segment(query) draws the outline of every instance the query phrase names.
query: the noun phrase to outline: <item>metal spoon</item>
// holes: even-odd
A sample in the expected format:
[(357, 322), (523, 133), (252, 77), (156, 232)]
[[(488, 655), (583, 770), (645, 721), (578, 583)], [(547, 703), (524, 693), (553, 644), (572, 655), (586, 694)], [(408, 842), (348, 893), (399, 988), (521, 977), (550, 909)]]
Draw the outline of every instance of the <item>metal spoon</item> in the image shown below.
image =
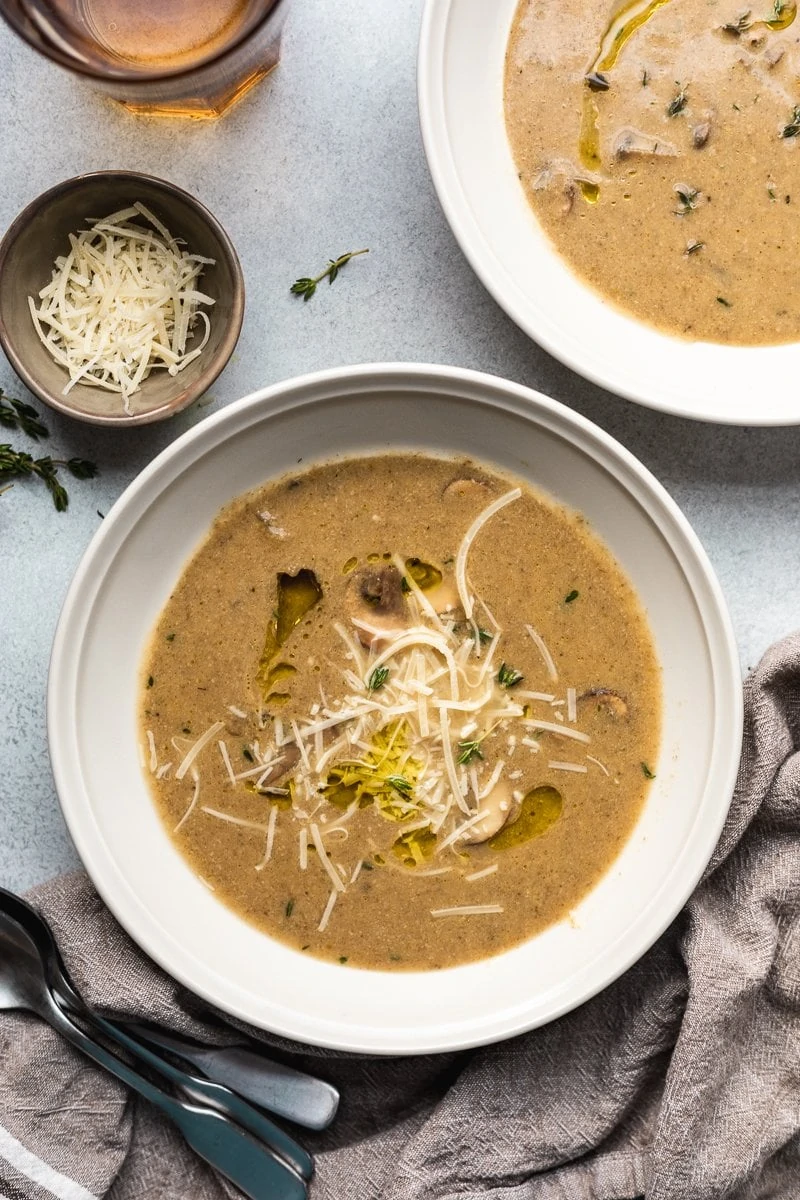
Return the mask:
[(116, 1043), (163, 1076), (194, 1100), (215, 1108), (257, 1137), (303, 1179), (308, 1180), (313, 1176), (313, 1159), (297, 1142), (260, 1112), (222, 1085), (193, 1076), (167, 1062), (159, 1055), (89, 1008), (77, 992), (64, 966), (51, 930), (40, 914), (19, 897), (0, 888), (0, 954), (2, 949), (4, 935), (16, 927), (24, 931), (39, 956), (43, 978), (57, 1004), (70, 1015), (79, 1017), (93, 1032)]
[(49, 1023), (73, 1045), (155, 1106), (177, 1125), (187, 1142), (200, 1156), (237, 1186), (252, 1200), (305, 1200), (306, 1190), (303, 1180), (264, 1147), (219, 1112), (171, 1097), (88, 1036), (60, 1007), (49, 990), (38, 948), (19, 924), (6, 918), (0, 930), (0, 1009), (21, 1009), (33, 1012)]
[(308, 1129), (323, 1130), (333, 1122), (339, 1103), (339, 1094), (336, 1088), (322, 1080), (279, 1063), (244, 1045), (220, 1047), (202, 1045), (157, 1026), (126, 1021), (114, 1021), (118, 1028), (124, 1028), (139, 1041), (165, 1050), (198, 1069), (208, 1078), (225, 1085), (251, 1102)]

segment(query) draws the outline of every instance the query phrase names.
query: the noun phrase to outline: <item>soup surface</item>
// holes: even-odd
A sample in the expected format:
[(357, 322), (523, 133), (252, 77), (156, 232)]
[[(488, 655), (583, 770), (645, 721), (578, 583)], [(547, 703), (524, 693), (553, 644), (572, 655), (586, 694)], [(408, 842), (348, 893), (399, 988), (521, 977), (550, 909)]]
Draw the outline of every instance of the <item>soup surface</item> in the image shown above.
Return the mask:
[(800, 194), (800, 29), (794, 0), (762, 0), (752, 7), (732, 0), (520, 0), (507, 51), (505, 83), (506, 125), (519, 175), (537, 218), (574, 271), (622, 308), (664, 330), (693, 339), (744, 345), (800, 340), (800, 280), (793, 261)]
[(372, 968), (436, 968), (492, 955), (564, 918), (609, 867), (633, 829), (652, 775), (660, 734), (660, 672), (643, 612), (627, 579), (580, 517), (474, 463), (407, 454), (337, 461), (271, 483), (226, 507), (183, 572), (157, 623), (143, 668), (141, 711), (143, 761), (160, 813), (183, 856), (218, 897), (259, 928), (309, 954)]

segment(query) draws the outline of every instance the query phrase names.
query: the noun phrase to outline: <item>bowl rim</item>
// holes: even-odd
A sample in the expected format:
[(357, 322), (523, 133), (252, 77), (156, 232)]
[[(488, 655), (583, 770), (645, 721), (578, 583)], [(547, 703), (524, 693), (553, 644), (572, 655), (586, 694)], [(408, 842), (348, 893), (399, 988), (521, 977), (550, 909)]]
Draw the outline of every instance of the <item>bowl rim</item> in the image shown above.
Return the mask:
[[(603, 990), (644, 955), (681, 910), (707, 868), (726, 818), (738, 772), (743, 721), (743, 701), (739, 658), (730, 616), (713, 569), (686, 517), (650, 471), (604, 430), (560, 403), (516, 383), (472, 370), (425, 364), (385, 363), (338, 367), (293, 378), (257, 390), (198, 423), (160, 453), (125, 489), (88, 545), (67, 591), (53, 642), (47, 690), (47, 734), (54, 780), (65, 821), (85, 868), (106, 905), (139, 947), (171, 976), (212, 1005), (249, 1024), (304, 1043), (349, 1052), (380, 1054), (415, 1054), (450, 1051), (497, 1042), (558, 1018)], [(233, 982), (219, 988), (172, 961), (158, 942), (159, 928), (136, 904), (136, 896), (106, 846), (82, 788), (75, 783), (77, 754), (71, 740), (71, 706), (63, 701), (73, 694), (82, 638), (74, 635), (73, 625), (80, 628), (86, 588), (94, 593), (141, 515), (135, 508), (156, 488), (155, 495), (214, 450), (221, 434), (240, 432), (258, 419), (296, 409), (309, 409), (350, 392), (381, 389), (424, 391), (466, 397), (490, 408), (506, 403), (513, 412), (530, 405), (548, 426), (573, 444), (593, 446), (619, 469), (621, 484), (636, 503), (644, 493), (691, 562), (691, 573), (682, 572), (701, 611), (720, 716), (714, 727), (728, 736), (712, 743), (703, 803), (698, 808), (693, 835), (676, 860), (667, 884), (650, 900), (630, 942), (620, 939), (604, 955), (603, 964), (568, 997), (552, 1000), (544, 1015), (535, 1016), (523, 1005), (498, 1015), (487, 1031), (487, 1022), (448, 1026), (446, 1038), (416, 1037), (392, 1028), (363, 1032), (342, 1023), (320, 1022), (310, 1032), (302, 1014), (279, 1021), (256, 1020)], [(92, 585), (94, 567), (101, 567), (99, 583)]]
[[(445, 56), (449, 27), (459, 0), (424, 0), (417, 54), (417, 87), (418, 115), (424, 151), (432, 183), (448, 225), (470, 267), (495, 302), (527, 336), (571, 370), (614, 395), (656, 411), (693, 420), (750, 427), (789, 426), (800, 424), (800, 408), (770, 404), (768, 387), (751, 388), (759, 398), (740, 413), (689, 395), (685, 383), (663, 384), (655, 368), (650, 371), (649, 391), (582, 347), (586, 339), (571, 341), (566, 331), (558, 325), (537, 321), (524, 304), (515, 280), (510, 278), (479, 222), (458, 167), (449, 131), (445, 100), (448, 69)], [(691, 346), (695, 352), (725, 352), (732, 364), (728, 373), (731, 379), (747, 378), (749, 388), (756, 363), (746, 375), (741, 365), (750, 356), (781, 355), (774, 368), (774, 378), (792, 376), (800, 342), (747, 346), (687, 340), (668, 334), (626, 312), (575, 273), (553, 247), (552, 254), (584, 295), (594, 296), (602, 306), (624, 318), (631, 325), (663, 340), (666, 354), (671, 347)], [(709, 382), (702, 392), (703, 397), (725, 394), (716, 363), (713, 368), (714, 382)], [(701, 370), (693, 359), (690, 372), (706, 375), (710, 372)]]
[(210, 388), (227, 365), (241, 333), (245, 306), (245, 284), (241, 264), (232, 241), (219, 221), (203, 202), (186, 190), (168, 180), (142, 172), (124, 169), (109, 169), (82, 173), (57, 183), (38, 195), (19, 212), (0, 241), (0, 275), (4, 272), (7, 259), (21, 233), (36, 216), (45, 211), (49, 203), (65, 194), (77, 193), (88, 184), (98, 180), (142, 181), (174, 197), (194, 210), (217, 238), (233, 280), (230, 317), (218, 350), (195, 380), (176, 400), (144, 413), (113, 416), (83, 413), (70, 404), (68, 399), (47, 391), (30, 371), (20, 356), (7, 328), (3, 310), (0, 306), (0, 345), (13, 369), (28, 389), (41, 401), (62, 414), (95, 425), (115, 428), (153, 423), (170, 417), (190, 406)]

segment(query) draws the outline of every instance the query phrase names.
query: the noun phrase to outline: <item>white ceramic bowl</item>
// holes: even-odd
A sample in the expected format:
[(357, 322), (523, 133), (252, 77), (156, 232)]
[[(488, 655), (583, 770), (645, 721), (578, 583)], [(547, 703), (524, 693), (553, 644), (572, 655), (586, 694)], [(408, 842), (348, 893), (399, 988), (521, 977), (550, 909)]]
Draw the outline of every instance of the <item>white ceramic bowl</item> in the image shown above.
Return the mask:
[(626, 398), (679, 415), (725, 423), (759, 425), (800, 423), (800, 399), (796, 381), (800, 372), (800, 344), (755, 348), (715, 345), (670, 337), (629, 317), (577, 278), (557, 253), (533, 215), (518, 178), (505, 130), (503, 106), (503, 73), (505, 49), (518, 0), (427, 0), (422, 25), (418, 70), (419, 109), (424, 144), (432, 177), (447, 219), (467, 259), (492, 296), (524, 331), (572, 369)]
[[(443, 367), (383, 365), (339, 369), (268, 387), (208, 418), (170, 445), (127, 489), (93, 537), (68, 593), (54, 643), (48, 694), (49, 743), (58, 792), (74, 842), (101, 895), (124, 927), (151, 957), (188, 987), (229, 1013), (300, 1041), (363, 1052), (400, 1053), (447, 1050), (500, 1039), (555, 1018), (604, 987), (643, 953), (683, 906), (712, 853), (731, 798), (740, 748), (741, 686), (735, 645), (719, 586), (690, 527), (665, 491), (628, 452), (583, 418), (541, 395), (492, 377)], [(335, 456), (405, 448), (473, 456), (529, 481), (587, 516), (627, 572), (646, 605), (664, 672), (664, 733), (656, 781), (635, 832), (608, 874), (566, 921), (501, 956), (479, 963), (426, 974), (373, 972), (332, 965), (300, 954), (256, 931), (215, 900), (178, 855), (157, 816), (138, 762), (136, 717), (137, 671), (150, 630), (181, 570), (220, 507), (239, 493), (296, 466)]]

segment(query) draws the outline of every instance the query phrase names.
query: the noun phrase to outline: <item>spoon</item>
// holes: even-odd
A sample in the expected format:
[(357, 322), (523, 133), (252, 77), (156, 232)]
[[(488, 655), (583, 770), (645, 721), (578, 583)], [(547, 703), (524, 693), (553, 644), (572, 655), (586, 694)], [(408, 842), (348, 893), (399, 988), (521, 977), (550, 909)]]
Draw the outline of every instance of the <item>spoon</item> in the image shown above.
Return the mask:
[(50, 992), (39, 949), (22, 926), (4, 914), (0, 914), (0, 1009), (23, 1009), (37, 1014), (84, 1054), (150, 1102), (176, 1124), (187, 1142), (201, 1157), (243, 1191), (252, 1200), (305, 1200), (306, 1190), (303, 1180), (281, 1161), (221, 1113), (210, 1108), (197, 1106), (170, 1096), (93, 1040), (67, 1016)]
[(115, 1024), (133, 1035), (139, 1042), (163, 1049), (198, 1069), (208, 1078), (224, 1085), (251, 1102), (308, 1129), (323, 1130), (333, 1122), (339, 1103), (339, 1093), (332, 1085), (320, 1079), (279, 1063), (244, 1045), (220, 1047), (202, 1045), (157, 1026), (117, 1020)]
[(25, 932), (40, 958), (42, 975), (52, 995), (61, 1008), (78, 1017), (95, 1032), (111, 1040), (157, 1071), (193, 1099), (219, 1110), (261, 1140), (293, 1170), (307, 1181), (313, 1174), (313, 1161), (310, 1155), (292, 1138), (265, 1116), (228, 1089), (219, 1084), (193, 1076), (167, 1062), (159, 1055), (90, 1009), (78, 994), (67, 973), (51, 930), (43, 918), (24, 900), (0, 888), (0, 950), (4, 932), (9, 928), (18, 927)]

